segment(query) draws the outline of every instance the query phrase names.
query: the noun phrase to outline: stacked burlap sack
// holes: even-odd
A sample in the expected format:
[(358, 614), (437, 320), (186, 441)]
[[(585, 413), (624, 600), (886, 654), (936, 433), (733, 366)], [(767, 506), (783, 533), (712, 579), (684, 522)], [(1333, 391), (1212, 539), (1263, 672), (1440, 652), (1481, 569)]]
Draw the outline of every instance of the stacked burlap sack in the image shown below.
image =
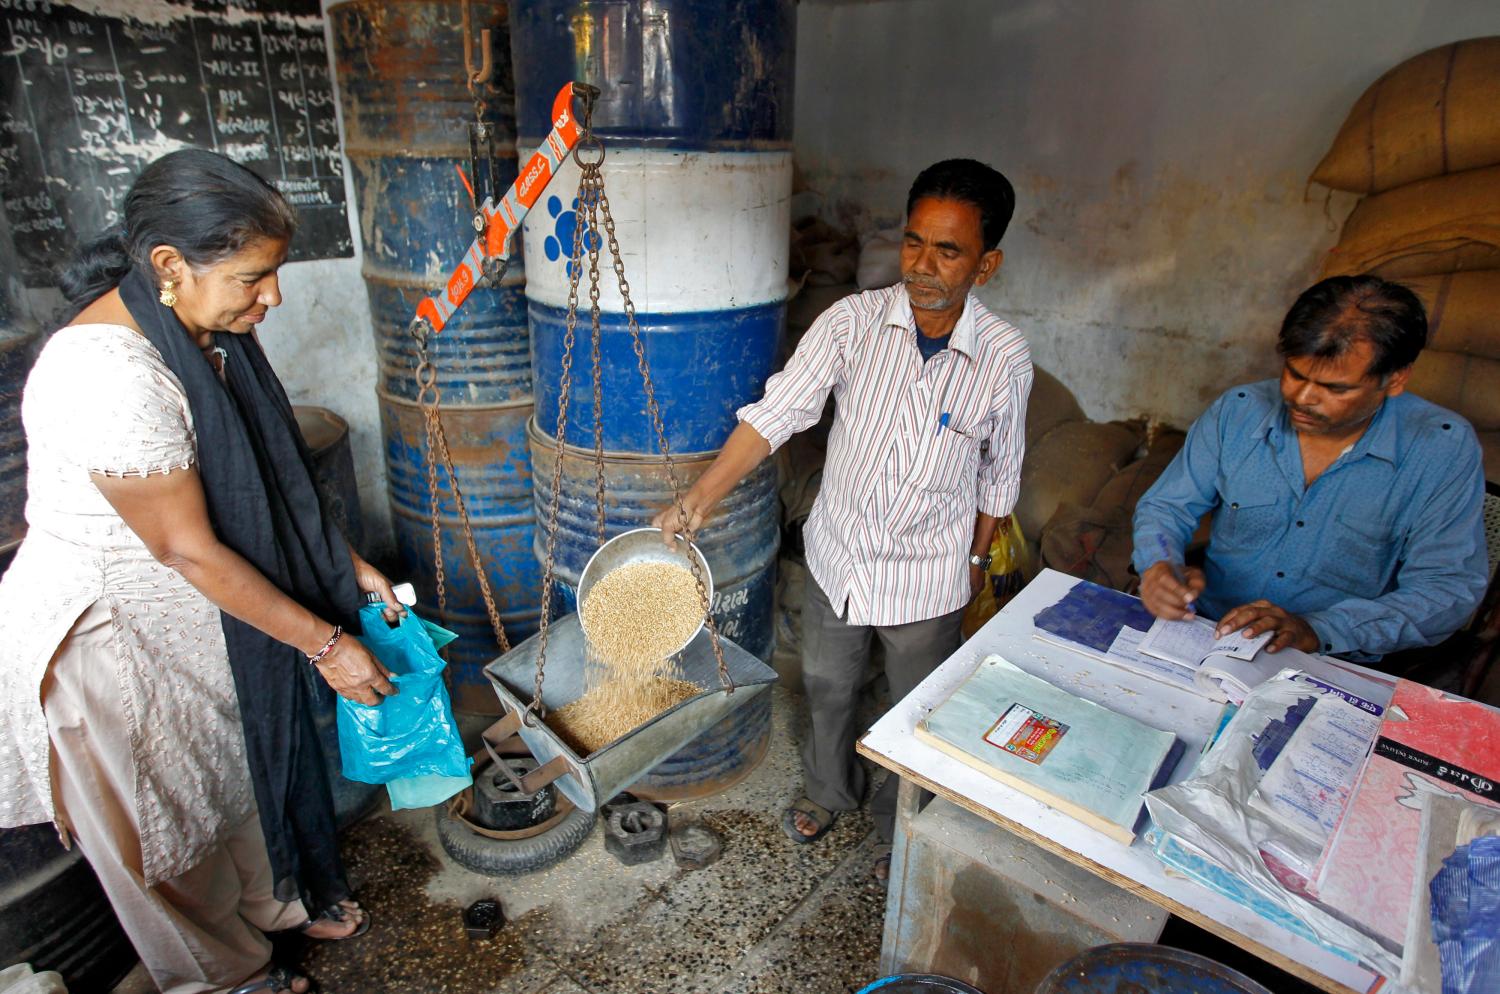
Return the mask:
[(1410, 390), (1465, 416), (1479, 433), (1488, 479), (1500, 481), (1500, 36), (1456, 42), (1415, 56), (1382, 75), (1359, 99), (1311, 179), (1323, 186), (1364, 195), (1345, 223), (1341, 238), (1324, 263), (1323, 276), (1372, 273), (1410, 285), (1428, 308), (1431, 341), (1414, 368)]

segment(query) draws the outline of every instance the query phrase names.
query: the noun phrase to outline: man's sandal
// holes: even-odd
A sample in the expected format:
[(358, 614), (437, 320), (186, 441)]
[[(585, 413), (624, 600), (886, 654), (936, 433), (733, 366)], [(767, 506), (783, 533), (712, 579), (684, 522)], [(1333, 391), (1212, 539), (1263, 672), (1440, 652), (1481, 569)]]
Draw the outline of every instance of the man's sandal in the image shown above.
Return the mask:
[[(295, 927), (295, 932), (304, 933), (322, 923), (343, 923), (349, 919), (351, 909), (337, 903), (326, 908), (318, 915)], [(370, 930), (371, 916), (369, 912), (363, 912), (363, 916), (354, 930), (348, 935), (324, 938), (312, 937), (318, 941), (343, 941), (364, 935)]]
[(309, 984), (305, 994), (311, 994), (316, 989), (309, 979), (285, 967), (273, 966), (265, 977), (232, 989), (229, 994), (257, 994), (257, 992), (270, 992), (274, 994), (278, 992), (293, 992), (295, 982), (299, 980), (308, 980)]
[[(831, 829), (837, 820), (838, 814), (817, 804), (805, 796), (795, 801), (784, 811), (781, 822), (785, 834), (795, 842), (801, 844), (806, 844), (818, 841)], [(799, 830), (796, 824), (795, 817), (799, 812), (813, 821), (817, 827), (813, 834), (808, 835)]]

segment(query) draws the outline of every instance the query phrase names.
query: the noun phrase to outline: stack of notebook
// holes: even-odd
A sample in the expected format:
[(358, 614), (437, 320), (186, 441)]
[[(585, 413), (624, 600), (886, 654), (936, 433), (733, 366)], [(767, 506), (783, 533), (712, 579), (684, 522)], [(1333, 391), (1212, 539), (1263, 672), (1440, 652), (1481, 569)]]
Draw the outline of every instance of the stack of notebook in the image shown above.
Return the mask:
[(1126, 845), (1133, 843), (1145, 792), (1168, 778), (1183, 750), (1175, 736), (1075, 696), (1025, 672), (997, 655), (982, 660), (972, 675), (915, 727), (918, 738), (973, 768), (1033, 797)]

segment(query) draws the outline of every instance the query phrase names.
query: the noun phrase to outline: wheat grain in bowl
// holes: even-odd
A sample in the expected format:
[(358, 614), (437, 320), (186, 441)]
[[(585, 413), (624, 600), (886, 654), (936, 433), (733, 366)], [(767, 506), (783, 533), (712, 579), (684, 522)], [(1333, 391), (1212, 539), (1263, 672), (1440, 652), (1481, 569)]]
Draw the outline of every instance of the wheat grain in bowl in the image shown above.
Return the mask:
[(679, 650), (695, 633), (704, 620), (704, 607), (694, 575), (687, 568), (669, 562), (636, 562), (620, 566), (599, 579), (590, 590), (580, 609), (580, 621), (590, 648), (600, 662), (611, 669), (643, 675), (655, 671), (662, 662)]

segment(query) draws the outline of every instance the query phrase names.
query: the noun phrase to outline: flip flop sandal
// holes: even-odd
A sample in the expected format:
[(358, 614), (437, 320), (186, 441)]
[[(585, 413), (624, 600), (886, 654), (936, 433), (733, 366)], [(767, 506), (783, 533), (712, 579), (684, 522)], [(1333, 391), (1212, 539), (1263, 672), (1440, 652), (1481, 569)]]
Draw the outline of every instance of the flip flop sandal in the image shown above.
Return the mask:
[[(317, 916), (295, 927), (295, 931), (305, 934), (309, 929), (326, 922), (342, 923), (348, 920), (349, 910), (339, 904), (335, 904), (325, 909)], [(354, 931), (344, 936), (326, 938), (309, 936), (317, 941), (344, 941), (364, 935), (369, 931), (372, 918), (369, 912), (365, 911), (362, 918)]]
[(877, 882), (884, 884), (889, 882), (892, 857), (892, 847), (888, 845), (880, 845), (876, 847), (876, 858), (872, 866), (872, 875)]
[(256, 994), (256, 992), (290, 992), (294, 990), (293, 984), (298, 980), (309, 980), (309, 986), (305, 994), (314, 994), (316, 987), (309, 979), (285, 967), (277, 966), (271, 968), (266, 977), (248, 983), (232, 989), (228, 994)]
[[(797, 844), (808, 844), (818, 841), (831, 829), (837, 820), (838, 814), (817, 804), (805, 796), (795, 801), (784, 811), (781, 822), (784, 833)], [(806, 835), (798, 829), (795, 820), (796, 813), (801, 813), (812, 819), (818, 826), (814, 834)]]

